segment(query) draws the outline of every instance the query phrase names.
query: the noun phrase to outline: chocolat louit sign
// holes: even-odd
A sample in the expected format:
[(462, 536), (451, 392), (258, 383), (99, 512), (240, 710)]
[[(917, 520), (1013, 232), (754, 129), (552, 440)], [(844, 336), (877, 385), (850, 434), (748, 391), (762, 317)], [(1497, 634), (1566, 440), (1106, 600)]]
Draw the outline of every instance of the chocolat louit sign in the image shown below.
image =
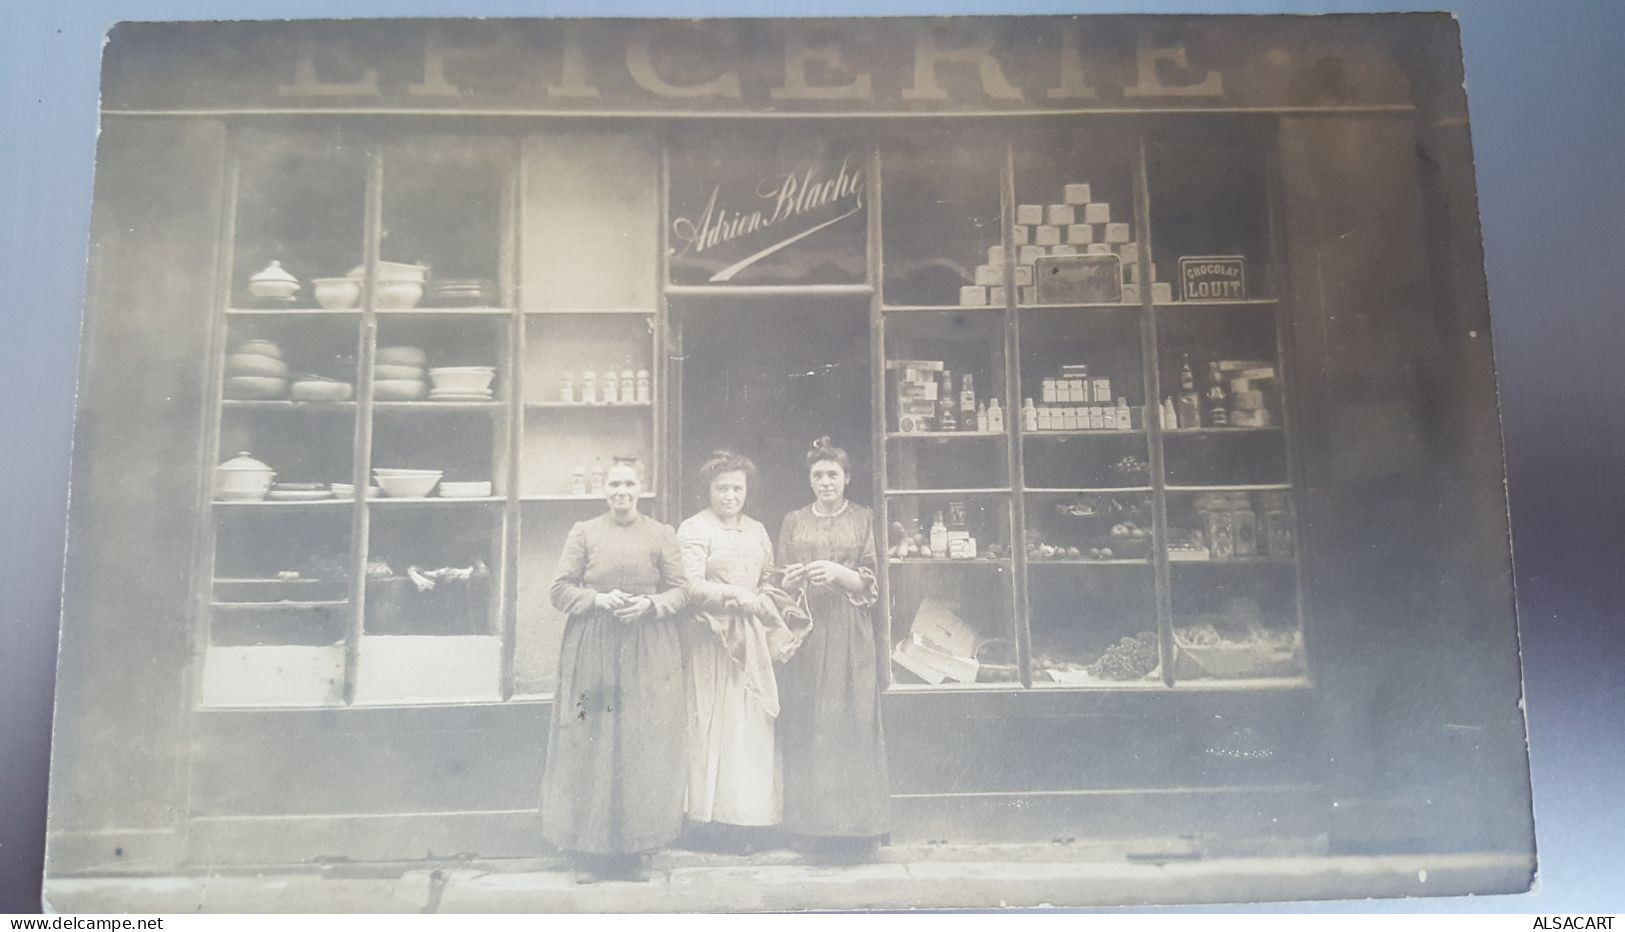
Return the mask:
[(119, 24), (109, 36), (104, 72), (104, 109), (110, 113), (346, 110), (683, 115), (864, 115), (1111, 110), (1390, 107), (1410, 104), (1410, 78), (1376, 43), (1364, 48), (1332, 17), (1137, 17), (1107, 16), (842, 20), (392, 20), (253, 23)]

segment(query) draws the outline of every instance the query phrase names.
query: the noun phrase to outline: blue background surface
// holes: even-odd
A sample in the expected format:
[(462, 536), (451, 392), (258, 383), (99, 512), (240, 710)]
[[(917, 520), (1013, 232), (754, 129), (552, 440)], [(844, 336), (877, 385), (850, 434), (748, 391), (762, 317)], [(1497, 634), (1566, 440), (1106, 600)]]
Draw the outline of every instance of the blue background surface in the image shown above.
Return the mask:
[[(1541, 872), (1537, 892), (1528, 896), (1267, 906), (1246, 910), (1372, 912), (1609, 912), (1625, 908), (1625, 548), (1625, 102), (1625, 3), (1618, 0), (1456, 0), (1464, 51), (1508, 460)], [(37, 910), (43, 842), (49, 729), (77, 352), (95, 144), (99, 53), (104, 27), (118, 20), (313, 18), (344, 16), (574, 16), (919, 15), (946, 13), (1316, 13), (1438, 9), (1443, 3), (1319, 0), (1068, 3), (925, 0), (789, 0), (769, 6), (732, 0), (520, 2), (509, 0), (245, 0), (241, 2), (8, 0), (0, 12), (0, 395), (0, 714), (0, 912)]]

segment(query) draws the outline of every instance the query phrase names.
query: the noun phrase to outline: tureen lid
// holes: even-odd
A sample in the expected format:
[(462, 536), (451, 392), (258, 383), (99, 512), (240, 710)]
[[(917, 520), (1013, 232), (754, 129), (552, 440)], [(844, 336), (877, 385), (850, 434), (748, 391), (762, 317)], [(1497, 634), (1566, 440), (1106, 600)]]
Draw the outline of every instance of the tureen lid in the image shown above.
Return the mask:
[(278, 260), (272, 260), (268, 266), (250, 278), (250, 282), (269, 282), (274, 281), (281, 282), (298, 283), (298, 279), (283, 268)]
[(266, 471), (272, 469), (268, 465), (256, 459), (248, 451), (242, 451), (232, 458), (220, 464), (219, 469), (231, 471), (243, 471), (247, 470), (260, 471)]

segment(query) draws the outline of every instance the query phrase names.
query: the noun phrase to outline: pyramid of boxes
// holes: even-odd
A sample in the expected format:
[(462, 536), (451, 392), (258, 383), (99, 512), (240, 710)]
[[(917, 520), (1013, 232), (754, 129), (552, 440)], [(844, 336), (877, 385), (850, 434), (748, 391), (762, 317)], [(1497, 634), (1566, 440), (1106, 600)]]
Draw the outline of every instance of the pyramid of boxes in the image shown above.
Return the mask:
[[(1130, 221), (1113, 221), (1111, 204), (1095, 200), (1089, 183), (1065, 183), (1060, 203), (1046, 204), (1021, 204), (1017, 206), (1012, 229), (1017, 258), (1013, 278), (1021, 305), (1042, 304), (1035, 281), (1035, 263), (1047, 256), (1116, 255), (1120, 261), (1122, 281), (1121, 302), (1128, 304), (1141, 303), (1139, 249)], [(986, 263), (975, 266), (974, 284), (960, 287), (960, 306), (998, 306), (1006, 303), (1005, 248), (1001, 243), (987, 247)], [(1163, 304), (1172, 300), (1171, 286), (1153, 275), (1152, 300)]]

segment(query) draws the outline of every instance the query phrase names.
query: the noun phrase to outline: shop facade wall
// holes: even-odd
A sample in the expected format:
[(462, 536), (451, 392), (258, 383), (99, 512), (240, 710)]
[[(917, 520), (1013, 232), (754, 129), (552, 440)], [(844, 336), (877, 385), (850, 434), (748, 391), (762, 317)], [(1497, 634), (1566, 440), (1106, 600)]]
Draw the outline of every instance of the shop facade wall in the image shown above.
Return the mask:
[(199, 411), (207, 409), (201, 360), (208, 356), (209, 328), (199, 325), (211, 303), (225, 132), (219, 124), (184, 120), (117, 122), (103, 127), (99, 144), (69, 516), (68, 554), (58, 679), (69, 687), (58, 691), (50, 793), (52, 815), (47, 857), (51, 873), (163, 870), (180, 856), (186, 716), (190, 693), (187, 621), (195, 502), (205, 477)]

